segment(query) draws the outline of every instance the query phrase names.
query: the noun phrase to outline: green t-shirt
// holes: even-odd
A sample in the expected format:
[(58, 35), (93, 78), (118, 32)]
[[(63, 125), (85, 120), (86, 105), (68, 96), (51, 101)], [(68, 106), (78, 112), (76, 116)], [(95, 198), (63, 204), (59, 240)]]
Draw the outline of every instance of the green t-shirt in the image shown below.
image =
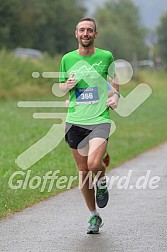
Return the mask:
[(73, 73), (75, 79), (77, 83), (76, 87), (70, 90), (70, 99), (66, 121), (73, 124), (88, 125), (103, 123), (110, 123), (110, 117), (109, 108), (105, 105), (108, 97), (107, 84), (106, 84), (108, 74), (112, 79), (114, 75), (114, 59), (112, 53), (106, 50), (96, 48), (95, 53), (89, 56), (81, 56), (77, 50), (70, 52), (64, 55), (61, 62), (60, 71), (61, 74), (59, 80), (61, 82), (65, 82)]

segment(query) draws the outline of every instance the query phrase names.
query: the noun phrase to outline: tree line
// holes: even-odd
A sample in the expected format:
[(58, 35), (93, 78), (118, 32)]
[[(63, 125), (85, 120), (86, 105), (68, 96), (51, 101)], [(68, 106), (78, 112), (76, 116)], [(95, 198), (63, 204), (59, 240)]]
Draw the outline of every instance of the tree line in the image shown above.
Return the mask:
[(43, 51), (47, 51), (49, 54), (53, 55), (56, 53), (63, 53), (75, 47), (74, 32), (74, 28), (77, 22), (85, 13), (85, 8), (76, 0), (8, 0), (0, 0), (0, 48), (5, 47), (11, 49), (18, 47), (28, 47), (38, 49)]
[[(17, 47), (24, 47), (33, 48), (48, 52), (50, 55), (63, 54), (76, 48), (77, 46), (77, 42), (74, 35), (75, 26), (79, 19), (87, 15), (87, 11), (81, 0), (27, 0), (0, 0), (0, 48), (13, 49)], [(102, 7), (97, 8), (93, 16), (96, 19), (99, 33), (99, 35), (96, 41), (96, 46), (104, 48), (112, 51), (116, 58), (123, 58), (131, 61), (136, 58), (139, 59), (146, 59), (148, 56), (148, 47), (146, 43), (146, 29), (141, 24), (139, 9), (135, 4), (133, 0), (107, 0)], [(157, 30), (158, 41), (156, 47), (160, 56), (167, 64), (167, 53), (166, 49), (167, 43), (167, 14), (164, 14)]]

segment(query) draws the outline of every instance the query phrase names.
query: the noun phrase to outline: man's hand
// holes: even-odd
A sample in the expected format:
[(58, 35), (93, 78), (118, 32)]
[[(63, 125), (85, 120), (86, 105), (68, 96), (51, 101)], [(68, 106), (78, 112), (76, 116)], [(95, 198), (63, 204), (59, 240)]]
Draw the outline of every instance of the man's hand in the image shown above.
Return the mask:
[(73, 76), (72, 74), (66, 82), (67, 88), (70, 90), (76, 86), (76, 80), (74, 78), (74, 73)]
[(115, 93), (110, 97), (108, 99), (106, 105), (112, 108), (112, 109), (116, 109), (118, 105), (119, 97), (120, 96), (116, 93)]
[(60, 90), (64, 93), (66, 93), (70, 91), (70, 90), (76, 86), (76, 83), (77, 85), (75, 78), (74, 80), (74, 75), (75, 74), (71, 75), (67, 81), (65, 82), (60, 83), (59, 86)]

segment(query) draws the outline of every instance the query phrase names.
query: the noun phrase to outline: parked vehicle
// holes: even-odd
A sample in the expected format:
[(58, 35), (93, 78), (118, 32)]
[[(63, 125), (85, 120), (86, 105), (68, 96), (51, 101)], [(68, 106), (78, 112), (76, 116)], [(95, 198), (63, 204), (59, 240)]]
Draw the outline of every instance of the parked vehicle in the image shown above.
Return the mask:
[(38, 59), (42, 60), (43, 59), (43, 55), (41, 51), (35, 49), (25, 48), (17, 48), (14, 50), (14, 54), (16, 58), (27, 58), (34, 59)]

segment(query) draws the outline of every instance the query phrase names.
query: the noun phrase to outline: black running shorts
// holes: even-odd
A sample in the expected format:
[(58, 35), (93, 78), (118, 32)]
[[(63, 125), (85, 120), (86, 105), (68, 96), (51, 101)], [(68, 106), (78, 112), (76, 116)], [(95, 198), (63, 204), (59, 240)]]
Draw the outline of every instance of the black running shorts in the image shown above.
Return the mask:
[(91, 139), (96, 138), (102, 138), (108, 140), (109, 137), (111, 124), (109, 123), (105, 123), (93, 125), (81, 125), (66, 123), (65, 134), (65, 139), (68, 144), (70, 147), (71, 148), (75, 149), (79, 148), (79, 149), (84, 147), (88, 144)]

